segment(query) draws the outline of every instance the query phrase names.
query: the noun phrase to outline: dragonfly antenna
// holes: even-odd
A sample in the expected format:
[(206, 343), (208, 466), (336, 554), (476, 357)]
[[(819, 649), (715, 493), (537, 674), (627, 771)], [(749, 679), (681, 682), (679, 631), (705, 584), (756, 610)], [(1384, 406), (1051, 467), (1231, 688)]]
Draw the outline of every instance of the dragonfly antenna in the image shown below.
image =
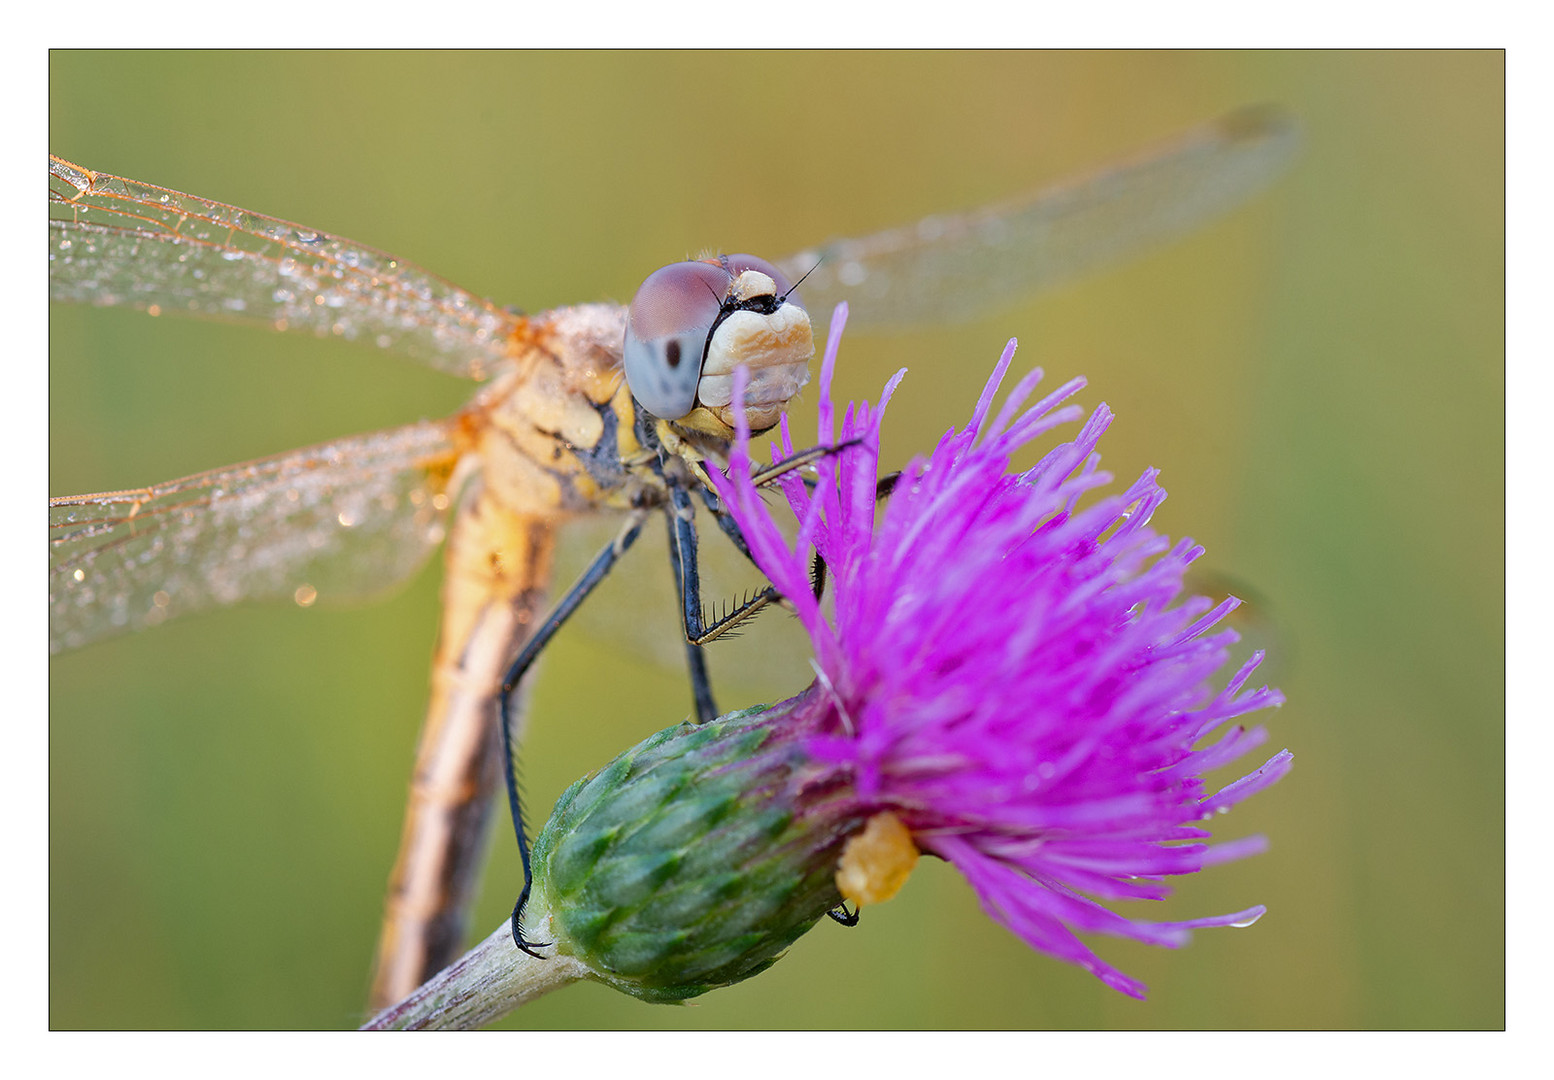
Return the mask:
[(800, 284), (817, 269), (823, 260), (823, 256), (817, 258), (816, 263), (797, 280), (783, 296), (783, 300), (786, 301), (788, 296), (797, 289)]

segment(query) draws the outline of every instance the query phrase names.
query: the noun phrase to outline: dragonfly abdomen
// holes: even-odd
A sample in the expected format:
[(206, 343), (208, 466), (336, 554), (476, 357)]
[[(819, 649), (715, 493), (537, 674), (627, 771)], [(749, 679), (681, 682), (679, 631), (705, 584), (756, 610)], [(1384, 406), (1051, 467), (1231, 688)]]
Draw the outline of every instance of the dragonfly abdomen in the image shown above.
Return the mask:
[(492, 802), (501, 774), (495, 695), (506, 667), (544, 611), (555, 542), (555, 523), (549, 516), (517, 513), (494, 498), (488, 488), (470, 490), (456, 515), (446, 551), (442, 625), (431, 676), (432, 692), (416, 757), (400, 848), (391, 879), (371, 992), (372, 1007), (377, 1009), (398, 1000), (452, 960), (462, 948)]

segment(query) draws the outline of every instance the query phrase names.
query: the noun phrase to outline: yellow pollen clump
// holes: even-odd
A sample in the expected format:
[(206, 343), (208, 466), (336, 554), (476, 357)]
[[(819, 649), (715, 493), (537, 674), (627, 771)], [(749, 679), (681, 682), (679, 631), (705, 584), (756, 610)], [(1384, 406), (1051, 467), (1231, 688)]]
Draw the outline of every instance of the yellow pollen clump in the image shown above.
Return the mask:
[(871, 817), (862, 832), (852, 837), (844, 847), (836, 875), (837, 888), (844, 898), (859, 906), (884, 902), (894, 896), (904, 884), (920, 854), (906, 826), (891, 812), (885, 811)]

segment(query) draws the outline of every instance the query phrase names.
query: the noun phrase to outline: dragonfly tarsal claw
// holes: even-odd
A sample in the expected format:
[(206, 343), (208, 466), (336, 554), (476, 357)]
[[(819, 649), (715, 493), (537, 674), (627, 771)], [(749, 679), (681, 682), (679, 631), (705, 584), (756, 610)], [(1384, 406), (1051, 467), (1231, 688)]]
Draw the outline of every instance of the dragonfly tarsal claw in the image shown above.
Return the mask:
[(828, 917), (843, 926), (848, 928), (855, 927), (859, 922), (861, 910), (848, 911), (845, 901), (827, 911)]
[(521, 921), (522, 910), (528, 897), (529, 888), (526, 886), (515, 905), (510, 922), (512, 937), (515, 945), (521, 952), (538, 959), (550, 959), (545, 955), (535, 950), (549, 947), (554, 943), (546, 942), (530, 942), (523, 935)]

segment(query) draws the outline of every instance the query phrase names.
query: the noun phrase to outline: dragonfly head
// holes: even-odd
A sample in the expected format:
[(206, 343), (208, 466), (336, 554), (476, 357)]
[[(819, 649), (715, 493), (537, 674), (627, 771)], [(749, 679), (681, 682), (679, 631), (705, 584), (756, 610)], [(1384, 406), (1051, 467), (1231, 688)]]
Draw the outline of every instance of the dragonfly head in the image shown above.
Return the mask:
[(657, 270), (642, 283), (628, 310), (623, 356), (624, 373), (635, 400), (647, 412), (683, 428), (724, 439), (733, 437), (732, 385), (734, 369), (743, 364), (750, 373), (743, 405), (749, 428), (757, 434), (774, 426), (793, 397), (808, 381), (808, 365), (815, 352), (810, 318), (786, 277), (771, 264), (750, 255), (729, 255), (710, 260), (674, 263)]

